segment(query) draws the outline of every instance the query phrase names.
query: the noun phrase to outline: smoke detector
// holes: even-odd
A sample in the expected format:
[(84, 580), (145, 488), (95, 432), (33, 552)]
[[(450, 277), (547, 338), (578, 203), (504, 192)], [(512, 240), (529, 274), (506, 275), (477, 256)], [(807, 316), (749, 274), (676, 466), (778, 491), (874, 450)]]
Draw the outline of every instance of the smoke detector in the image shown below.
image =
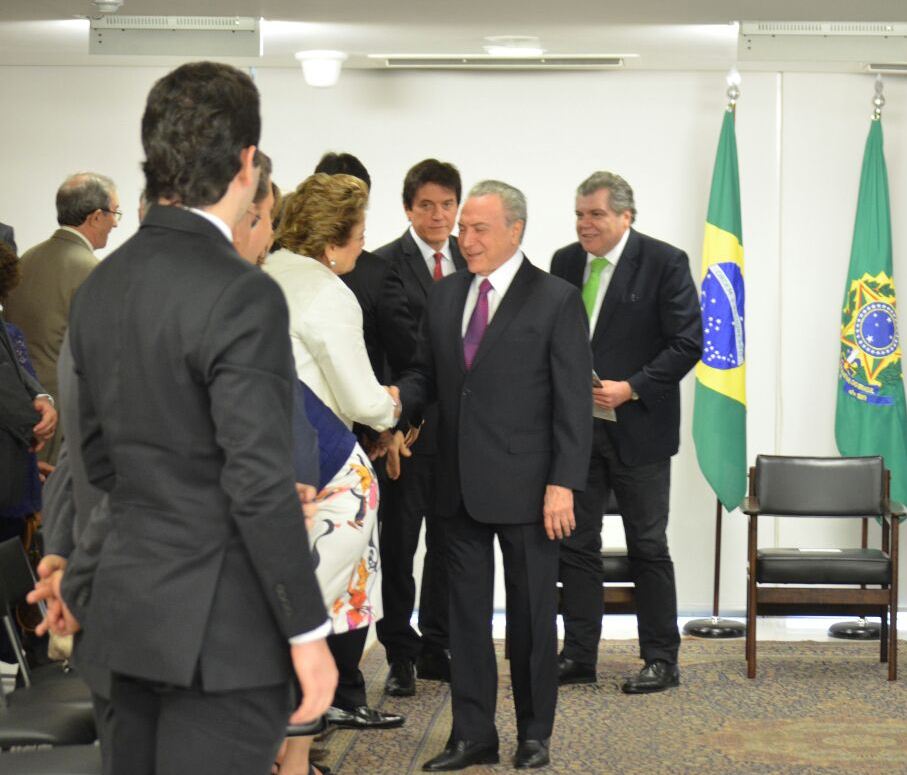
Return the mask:
[(124, 0), (92, 0), (99, 13), (106, 14), (113, 14), (117, 13), (124, 3)]

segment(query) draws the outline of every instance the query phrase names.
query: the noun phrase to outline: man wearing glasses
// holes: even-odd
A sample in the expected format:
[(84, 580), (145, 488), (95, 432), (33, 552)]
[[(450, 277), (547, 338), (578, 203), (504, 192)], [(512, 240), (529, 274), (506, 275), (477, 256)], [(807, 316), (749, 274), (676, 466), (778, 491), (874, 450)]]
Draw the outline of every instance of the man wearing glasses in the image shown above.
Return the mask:
[[(75, 292), (98, 262), (93, 251), (105, 247), (111, 230), (117, 226), (122, 215), (117, 190), (112, 180), (96, 173), (84, 172), (67, 177), (56, 193), (57, 220), (60, 226), (49, 239), (35, 246), (23, 254), (20, 264), (22, 280), (10, 295), (4, 309), (5, 317), (23, 331), (31, 358), (40, 382), (52, 396), (57, 394), (57, 363), (61, 345), (68, 323), (70, 302)], [(56, 433), (39, 453), (39, 459), (55, 465), (61, 439), (60, 424)]]

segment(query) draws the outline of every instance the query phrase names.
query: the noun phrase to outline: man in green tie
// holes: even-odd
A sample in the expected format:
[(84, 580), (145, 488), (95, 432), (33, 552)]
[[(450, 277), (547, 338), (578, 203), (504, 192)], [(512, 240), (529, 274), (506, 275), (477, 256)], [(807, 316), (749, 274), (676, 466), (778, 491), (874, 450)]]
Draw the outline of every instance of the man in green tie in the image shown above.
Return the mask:
[(635, 584), (642, 670), (621, 686), (626, 694), (660, 691), (680, 684), (677, 657), (679, 648), (674, 571), (667, 543), (670, 460), (679, 447), (680, 397), (679, 382), (700, 358), (702, 345), (699, 301), (685, 252), (633, 230), (636, 212), (632, 188), (622, 177), (609, 172), (595, 172), (578, 187), (576, 198), (577, 242), (555, 252), (550, 271), (580, 288), (589, 319), (594, 368), (601, 382), (592, 388), (595, 410), (593, 443), (587, 487), (575, 497), (576, 532), (561, 543), (560, 577), (563, 587), (564, 648), (559, 661), (559, 683), (594, 683), (602, 614), (601, 541), (602, 514), (612, 490), (622, 514), (631, 568)]

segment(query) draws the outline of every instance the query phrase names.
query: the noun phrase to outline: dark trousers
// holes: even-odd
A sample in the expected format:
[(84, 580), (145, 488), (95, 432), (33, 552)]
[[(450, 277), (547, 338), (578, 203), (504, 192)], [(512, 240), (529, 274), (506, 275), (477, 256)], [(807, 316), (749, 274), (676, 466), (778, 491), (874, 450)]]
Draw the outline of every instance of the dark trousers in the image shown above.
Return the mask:
[(111, 762), (113, 725), (113, 713), (111, 704), (109, 699), (93, 691), (91, 695), (97, 733), (101, 751), (102, 769), (102, 775), (115, 775)]
[[(379, 508), (381, 565), (384, 616), (377, 624), (377, 636), (387, 652), (388, 661), (415, 661), (423, 649), (439, 651), (449, 647), (447, 574), (445, 560), (445, 522), (433, 513), (435, 456), (415, 455), (403, 461), (402, 477), (395, 481), (383, 479), (381, 483), (381, 500)], [(410, 621), (415, 603), (415, 584), (413, 568), (423, 517), (426, 524), (426, 552), (423, 568), (418, 621), (421, 636), (412, 628)]]
[(557, 634), (556, 630), (558, 543), (547, 539), (541, 522), (519, 525), (485, 524), (473, 520), (461, 505), (459, 512), (447, 520), (447, 549), (450, 597), (451, 690), (453, 718), (452, 739), (497, 744), (495, 713), (497, 693), (497, 664), (492, 638), (494, 578), (494, 537), (498, 538), (503, 554), (511, 676), (519, 739), (546, 739), (551, 736), (557, 699)]
[(560, 580), (563, 586), (562, 608), (565, 631), (563, 656), (583, 664), (595, 666), (601, 633), (602, 601), (601, 538), (602, 514), (612, 488), (621, 511), (636, 597), (640, 655), (646, 662), (658, 659), (676, 663), (680, 640), (678, 628), (674, 569), (667, 545), (666, 531), (668, 522), (670, 480), (670, 459), (636, 467), (621, 463), (606, 431), (606, 421), (595, 420), (593, 446), (586, 490), (575, 495), (576, 532), (562, 542), (560, 554)]
[(363, 654), (368, 633), (368, 626), (346, 632), (328, 636), (327, 642), (338, 669), (338, 683), (332, 705), (348, 711), (367, 704), (365, 681), (359, 666)]
[(114, 720), (110, 760), (112, 771), (118, 775), (195, 775), (215, 772), (219, 775), (252, 775), (269, 771), (285, 731), (291, 708), (288, 684), (218, 693), (205, 692), (196, 687), (182, 688), (113, 674), (111, 685), (111, 702)]

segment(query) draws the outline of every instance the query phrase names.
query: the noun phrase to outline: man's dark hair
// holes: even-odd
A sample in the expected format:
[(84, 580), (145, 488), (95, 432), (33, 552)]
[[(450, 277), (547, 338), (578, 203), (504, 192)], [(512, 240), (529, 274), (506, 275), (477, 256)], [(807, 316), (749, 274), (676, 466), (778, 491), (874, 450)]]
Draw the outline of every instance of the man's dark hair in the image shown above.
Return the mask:
[(454, 165), (431, 158), (422, 161), (413, 166), (407, 173), (404, 181), (402, 198), (406, 210), (412, 210), (415, 196), (419, 189), (425, 184), (432, 183), (455, 192), (457, 204), (459, 204), (462, 192), (462, 186), (459, 171)]
[(259, 182), (253, 200), (253, 204), (259, 204), (265, 199), (271, 190), (272, 164), (270, 157), (259, 149), (256, 149), (253, 161), (254, 166), (260, 170)]
[[(0, 305), (4, 302), (9, 294), (18, 284), (21, 278), (20, 271), (19, 260), (15, 252), (8, 244), (0, 240)], [(0, 325), (4, 325), (1, 321)]]
[(142, 121), (142, 142), (146, 157), (143, 167), (146, 178), (146, 189), (150, 202), (163, 198), (187, 207), (204, 207), (218, 202), (225, 194), (229, 184), (240, 169), (240, 151), (259, 142), (261, 126), (258, 92), (250, 77), (233, 67), (213, 62), (197, 62), (183, 65), (157, 81), (150, 91)]
[(315, 168), (314, 173), (339, 174), (347, 174), (362, 180), (370, 191), (371, 185), (371, 178), (365, 166), (356, 156), (345, 152), (341, 153), (327, 152), (322, 157)]

